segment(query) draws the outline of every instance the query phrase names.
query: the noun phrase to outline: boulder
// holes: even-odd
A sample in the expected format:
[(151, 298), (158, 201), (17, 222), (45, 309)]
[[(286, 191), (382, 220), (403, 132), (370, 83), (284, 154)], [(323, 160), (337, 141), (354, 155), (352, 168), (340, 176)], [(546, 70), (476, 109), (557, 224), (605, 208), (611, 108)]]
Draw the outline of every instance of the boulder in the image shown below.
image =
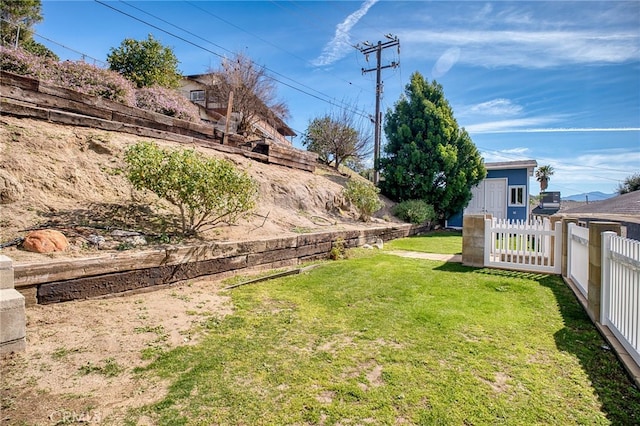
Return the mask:
[(33, 231), (27, 234), (22, 244), (22, 248), (25, 250), (38, 253), (48, 253), (66, 250), (69, 246), (68, 240), (60, 231), (46, 229), (44, 230), (39, 230)]

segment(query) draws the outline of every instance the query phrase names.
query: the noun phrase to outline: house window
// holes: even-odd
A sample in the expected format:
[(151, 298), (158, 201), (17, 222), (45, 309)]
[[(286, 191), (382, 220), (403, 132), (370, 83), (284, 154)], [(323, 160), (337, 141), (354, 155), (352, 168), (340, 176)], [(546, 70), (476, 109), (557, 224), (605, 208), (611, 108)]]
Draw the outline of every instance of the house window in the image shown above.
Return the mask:
[(522, 185), (523, 186), (509, 186), (509, 206), (513, 207), (517, 206), (518, 207), (526, 206), (526, 187)]
[(190, 91), (190, 100), (194, 102), (203, 101), (205, 100), (205, 91), (203, 90), (194, 90)]

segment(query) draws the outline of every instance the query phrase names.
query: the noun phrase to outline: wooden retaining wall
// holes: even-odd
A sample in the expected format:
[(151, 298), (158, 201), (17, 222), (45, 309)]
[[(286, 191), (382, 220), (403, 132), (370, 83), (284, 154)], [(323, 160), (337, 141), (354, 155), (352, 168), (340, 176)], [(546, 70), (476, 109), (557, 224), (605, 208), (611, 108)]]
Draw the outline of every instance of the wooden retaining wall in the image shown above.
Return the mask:
[(154, 249), (104, 254), (89, 258), (64, 260), (44, 263), (22, 263), (14, 262), (15, 288), (24, 295), (27, 306), (37, 304), (47, 304), (101, 296), (155, 287), (205, 276), (217, 278), (250, 269), (275, 269), (317, 259), (327, 259), (334, 242), (342, 240), (346, 248), (356, 247), (375, 242), (377, 238), (387, 241), (426, 232), (426, 228), (405, 224), (396, 224), (359, 230), (315, 233), (250, 241), (228, 242), (215, 242), (193, 246), (170, 246)]
[(240, 135), (228, 134), (228, 145), (222, 145), (223, 134), (211, 125), (196, 123), (129, 106), (102, 98), (84, 94), (65, 88), (46, 84), (36, 79), (1, 71), (0, 76), (0, 110), (5, 114), (43, 120), (63, 124), (95, 128), (110, 131), (124, 132), (152, 138), (162, 139), (185, 144), (196, 144), (224, 152), (238, 154), (262, 162), (281, 165), (313, 172), (317, 161), (317, 154), (287, 146), (263, 141), (264, 147), (258, 152), (253, 152), (242, 147), (244, 140)]

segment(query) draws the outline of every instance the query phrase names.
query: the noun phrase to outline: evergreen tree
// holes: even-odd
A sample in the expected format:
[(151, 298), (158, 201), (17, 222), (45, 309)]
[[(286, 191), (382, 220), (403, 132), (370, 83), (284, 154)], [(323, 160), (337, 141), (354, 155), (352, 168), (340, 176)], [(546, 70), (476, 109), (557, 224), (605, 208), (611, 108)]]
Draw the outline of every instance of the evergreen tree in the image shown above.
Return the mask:
[(24, 41), (31, 39), (32, 35), (32, 26), (42, 21), (41, 8), (41, 0), (0, 0), (0, 16), (2, 20), (0, 27), (0, 35), (3, 45), (12, 46), (16, 46), (16, 37), (19, 45)]
[(32, 27), (43, 20), (41, 13), (41, 0), (0, 0), (0, 44), (9, 47), (20, 47), (29, 52), (38, 56), (45, 57), (57, 61), (59, 60), (58, 56), (41, 43), (36, 42), (33, 38), (33, 31)]
[(405, 89), (405, 93), (395, 105), (395, 109), (386, 111), (384, 128), (387, 141), (379, 166), (381, 173), (380, 187), (383, 193), (396, 201), (415, 200), (423, 200), (433, 206), (440, 220), (446, 219), (466, 207), (472, 196), (471, 189), (487, 176), (482, 157), (466, 131), (458, 126), (449, 103), (445, 98), (442, 86), (435, 82), (428, 83), (419, 72), (415, 72)]

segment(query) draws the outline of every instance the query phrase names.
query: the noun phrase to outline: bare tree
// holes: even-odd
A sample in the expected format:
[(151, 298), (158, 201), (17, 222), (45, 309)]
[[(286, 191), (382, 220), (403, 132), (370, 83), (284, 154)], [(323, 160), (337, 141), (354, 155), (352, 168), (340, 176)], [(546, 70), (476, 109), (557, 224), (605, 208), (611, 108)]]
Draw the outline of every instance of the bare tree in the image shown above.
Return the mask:
[(310, 151), (317, 153), (320, 160), (333, 165), (337, 170), (341, 164), (349, 161), (356, 163), (361, 162), (373, 153), (370, 133), (365, 131), (365, 127), (362, 120), (356, 120), (353, 115), (346, 108), (312, 120), (309, 125), (302, 141), (303, 145)]
[(636, 191), (640, 191), (640, 173), (636, 173), (625, 178), (623, 183), (619, 184), (617, 191), (619, 195), (620, 195)]
[(238, 133), (251, 132), (254, 124), (262, 119), (272, 126), (276, 126), (281, 122), (289, 118), (289, 109), (285, 103), (277, 99), (276, 86), (275, 81), (267, 75), (265, 68), (257, 65), (247, 56), (242, 53), (237, 53), (234, 57), (224, 59), (219, 69), (210, 71), (212, 78), (212, 87), (209, 91), (209, 100), (222, 106), (226, 106), (231, 92), (233, 92), (233, 112), (240, 113), (240, 120), (238, 124)]

